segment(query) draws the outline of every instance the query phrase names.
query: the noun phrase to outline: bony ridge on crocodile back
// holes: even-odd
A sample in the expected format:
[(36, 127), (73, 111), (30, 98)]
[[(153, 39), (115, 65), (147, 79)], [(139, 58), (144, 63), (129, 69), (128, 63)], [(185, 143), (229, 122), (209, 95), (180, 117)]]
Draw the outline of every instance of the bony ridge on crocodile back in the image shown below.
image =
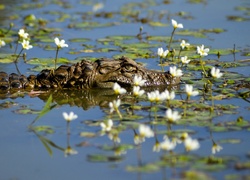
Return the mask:
[(9, 75), (4, 72), (0, 72), (0, 90), (21, 89), (29, 90), (34, 89), (63, 88), (87, 89), (96, 88), (112, 88), (115, 82), (124, 87), (133, 87), (133, 80), (135, 75), (140, 76), (146, 81), (144, 87), (165, 86), (175, 85), (180, 82), (180, 78), (173, 77), (169, 72), (161, 72), (147, 69), (137, 63), (131, 59), (126, 57), (122, 57), (118, 59), (99, 59), (94, 62), (83, 60), (82, 61), (70, 66), (66, 65), (62, 65), (55, 70), (43, 69), (39, 74), (35, 75), (31, 75), (27, 77), (23, 75), (18, 75), (14, 73)]

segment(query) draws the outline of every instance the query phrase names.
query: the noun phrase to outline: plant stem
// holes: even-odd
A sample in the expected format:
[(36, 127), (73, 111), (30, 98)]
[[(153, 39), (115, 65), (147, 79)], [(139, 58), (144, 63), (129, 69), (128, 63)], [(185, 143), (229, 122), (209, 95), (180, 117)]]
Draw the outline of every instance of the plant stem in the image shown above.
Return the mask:
[(160, 64), (162, 72), (164, 72), (164, 69), (162, 63), (162, 57), (160, 57)]
[(203, 65), (203, 62), (201, 56), (200, 57), (200, 63), (203, 71), (205, 75), (205, 77), (209, 77), (208, 76)]
[(115, 108), (116, 111), (120, 119), (122, 119), (122, 116), (118, 108)]
[(184, 108), (184, 117), (186, 117), (187, 105), (190, 98), (190, 96), (187, 96), (186, 101)]
[(174, 28), (171, 35), (168, 47), (168, 50), (170, 50), (171, 45), (173, 36), (176, 28)]
[(70, 135), (70, 125), (69, 127), (70, 123), (69, 120), (68, 122), (67, 120), (67, 135)]
[(19, 75), (21, 75), (21, 74), (17, 65), (17, 62), (14, 62), (16, 69)]
[(213, 85), (210, 81), (211, 85), (211, 97), (212, 107), (211, 111), (215, 110), (214, 109), (214, 102), (213, 95), (213, 91), (212, 87), (213, 89)]
[(180, 55), (182, 51), (182, 48), (180, 48), (178, 56), (179, 63), (180, 61)]
[(57, 59), (58, 57), (59, 48), (57, 47), (55, 60), (55, 68), (54, 69), (56, 70)]
[(15, 56), (16, 54), (16, 52), (18, 47), (18, 43), (20, 39), (20, 37), (18, 37), (18, 38), (15, 49), (14, 54)]
[(20, 52), (14, 62), (16, 63), (17, 62), (19, 57), (20, 57), (21, 54), (24, 49), (22, 48)]
[(160, 65), (162, 65), (162, 57), (160, 57)]
[(170, 107), (170, 100), (167, 100), (167, 104), (166, 104), (169, 109)]
[(10, 23), (10, 24), (8, 29), (5, 33), (6, 36), (10, 31), (14, 25), (13, 23)]

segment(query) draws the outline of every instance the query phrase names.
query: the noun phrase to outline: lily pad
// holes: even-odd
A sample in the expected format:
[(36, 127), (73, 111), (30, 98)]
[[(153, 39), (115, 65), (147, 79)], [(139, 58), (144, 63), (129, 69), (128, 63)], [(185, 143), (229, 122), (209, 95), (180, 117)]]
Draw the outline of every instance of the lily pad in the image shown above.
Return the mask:
[(95, 134), (97, 133), (89, 132), (80, 132), (80, 137), (85, 137), (90, 138), (98, 136)]
[(48, 134), (53, 134), (54, 132), (54, 131), (53, 127), (44, 125), (40, 125), (42, 126), (33, 126), (32, 129), (37, 132), (44, 132)]
[[(48, 58), (31, 58), (33, 59), (29, 59), (26, 63), (28, 64), (35, 65), (46, 65), (51, 66), (49, 65), (54, 65), (54, 59)], [(64, 58), (58, 58), (57, 61), (58, 64), (66, 64), (70, 62), (68, 59)]]
[(118, 162), (123, 160), (123, 157), (119, 156), (112, 156), (100, 154), (91, 154), (93, 155), (88, 155), (87, 158), (88, 161), (93, 162)]
[(148, 164), (147, 164), (139, 166), (134, 166), (130, 165), (126, 167), (126, 170), (130, 172), (155, 172), (160, 170), (160, 167), (154, 164), (150, 163)]
[(27, 106), (23, 106), (21, 107), (13, 112), (16, 112), (14, 113), (21, 114), (37, 114), (40, 112), (38, 110), (34, 110)]
[(13, 63), (15, 61), (16, 57), (14, 55), (10, 54), (0, 54), (0, 63), (7, 63), (5, 64), (9, 63)]

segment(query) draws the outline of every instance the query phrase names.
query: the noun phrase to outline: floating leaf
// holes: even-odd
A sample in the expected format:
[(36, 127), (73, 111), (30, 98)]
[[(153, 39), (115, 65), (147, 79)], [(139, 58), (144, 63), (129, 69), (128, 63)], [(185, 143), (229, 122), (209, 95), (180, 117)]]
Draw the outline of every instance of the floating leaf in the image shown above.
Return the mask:
[(197, 31), (183, 30), (181, 31), (177, 31), (176, 34), (186, 36), (193, 36), (197, 38), (205, 38), (206, 36), (203, 32)]
[(0, 103), (0, 109), (3, 109), (10, 108), (17, 105), (17, 103), (10, 101), (7, 101)]
[(150, 20), (149, 25), (159, 27), (164, 27), (168, 26), (168, 24), (160, 22), (155, 21), (151, 21)]
[(0, 54), (0, 63), (13, 63), (16, 58), (14, 58), (16, 57), (10, 54)]
[(126, 170), (130, 172), (155, 172), (160, 170), (160, 167), (154, 164), (150, 163), (148, 164), (147, 164), (139, 166), (131, 166), (131, 165), (126, 167)]
[[(135, 39), (135, 36), (121, 35), (119, 36), (107, 36), (106, 40), (117, 41), (117, 40), (121, 41)], [(99, 42), (101, 40), (100, 38)]]
[(101, 154), (92, 154), (94, 155), (89, 155), (87, 156), (87, 160), (91, 162), (118, 162), (123, 160), (123, 157), (119, 156), (109, 156)]
[(92, 132), (80, 132), (80, 137), (85, 137), (90, 138), (98, 136), (94, 133)]
[(23, 107), (20, 109), (18, 109), (14, 111), (15, 113), (20, 114), (38, 114), (38, 111), (33, 110), (28, 107)]
[(246, 18), (241, 16), (229, 15), (231, 16), (227, 16), (227, 19), (231, 21), (239, 21), (237, 22), (246, 21), (250, 19), (248, 18)]
[(208, 176), (208, 175), (203, 172), (198, 171), (194, 170), (192, 170), (184, 172), (184, 175), (185, 179), (192, 180), (190, 179), (195, 180), (200, 180), (198, 179), (206, 180), (210, 180), (214, 179)]
[(68, 40), (71, 42), (75, 42), (73, 43), (78, 42), (82, 42), (80, 43), (86, 42), (91, 40), (88, 38), (73, 38)]
[(246, 162), (239, 162), (235, 164), (235, 169), (239, 170), (243, 170), (250, 169), (250, 161)]
[(54, 131), (52, 127), (50, 126), (40, 125), (42, 126), (38, 126), (32, 127), (33, 130), (37, 132), (44, 132), (48, 134), (50, 134), (54, 133)]
[(103, 24), (98, 22), (90, 21), (92, 22), (85, 21), (84, 22), (76, 23), (72, 23), (68, 26), (71, 28), (78, 28), (91, 29), (96, 28), (107, 27), (115, 25), (114, 23), (103, 23)]
[[(27, 64), (43, 66), (54, 66), (54, 59), (52, 58), (34, 58), (30, 59), (26, 62)], [(58, 64), (66, 64), (70, 62), (68, 59), (64, 58), (58, 58), (57, 61)]]
[[(127, 151), (129, 149), (133, 149), (133, 146), (129, 144), (122, 144), (116, 147), (115, 148), (116, 150), (118, 147), (120, 151)], [(112, 150), (113, 152), (114, 148), (115, 147), (111, 146), (105, 145), (100, 148), (107, 151), (111, 151)]]
[(225, 139), (218, 141), (221, 143), (227, 143), (234, 144), (238, 144), (242, 141), (240, 139), (236, 139), (233, 138), (229, 139)]

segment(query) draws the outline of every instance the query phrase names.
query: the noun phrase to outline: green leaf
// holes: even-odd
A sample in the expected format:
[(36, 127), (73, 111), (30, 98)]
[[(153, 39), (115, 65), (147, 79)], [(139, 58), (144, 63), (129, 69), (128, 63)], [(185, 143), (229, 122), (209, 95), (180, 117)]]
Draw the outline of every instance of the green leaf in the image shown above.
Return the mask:
[[(54, 65), (54, 59), (52, 58), (31, 58), (33, 59), (29, 59), (27, 62), (27, 64), (36, 65)], [(58, 64), (64, 64), (69, 63), (69, 60), (65, 58), (58, 58), (57, 61)]]
[(122, 158), (124, 157), (118, 156), (110, 156), (99, 154), (92, 154), (94, 155), (89, 155), (87, 156), (87, 160), (91, 162), (118, 162), (124, 159)]
[(31, 124), (32, 125), (33, 124), (43, 116), (49, 112), (50, 111), (58, 105), (56, 104), (52, 104), (52, 94), (51, 94), (48, 99), (45, 105), (42, 110), (41, 110), (36, 118)]
[(55, 148), (63, 151), (64, 149), (61, 147), (56, 145), (55, 143), (48, 139), (40, 135), (38, 135), (39, 140), (40, 140), (51, 157), (53, 155), (53, 151), (52, 151), (51, 147), (54, 147)]
[(37, 132), (44, 132), (48, 134), (50, 134), (54, 133), (54, 131), (52, 127), (51, 126), (41, 125), (42, 126), (38, 126), (32, 127), (33, 130)]
[(97, 133), (90, 132), (81, 132), (80, 135), (80, 137), (85, 137), (90, 138), (98, 136), (95, 134)]
[(130, 165), (126, 167), (126, 170), (130, 172), (155, 172), (160, 170), (160, 167), (155, 164), (150, 163), (148, 164), (143, 165), (139, 166), (134, 166)]
[(10, 54), (1, 54), (0, 52), (0, 63), (13, 63), (15, 59), (16, 59), (14, 55)]
[(168, 26), (168, 24), (160, 22), (155, 21), (151, 21), (150, 20), (149, 25), (159, 27), (164, 27)]

